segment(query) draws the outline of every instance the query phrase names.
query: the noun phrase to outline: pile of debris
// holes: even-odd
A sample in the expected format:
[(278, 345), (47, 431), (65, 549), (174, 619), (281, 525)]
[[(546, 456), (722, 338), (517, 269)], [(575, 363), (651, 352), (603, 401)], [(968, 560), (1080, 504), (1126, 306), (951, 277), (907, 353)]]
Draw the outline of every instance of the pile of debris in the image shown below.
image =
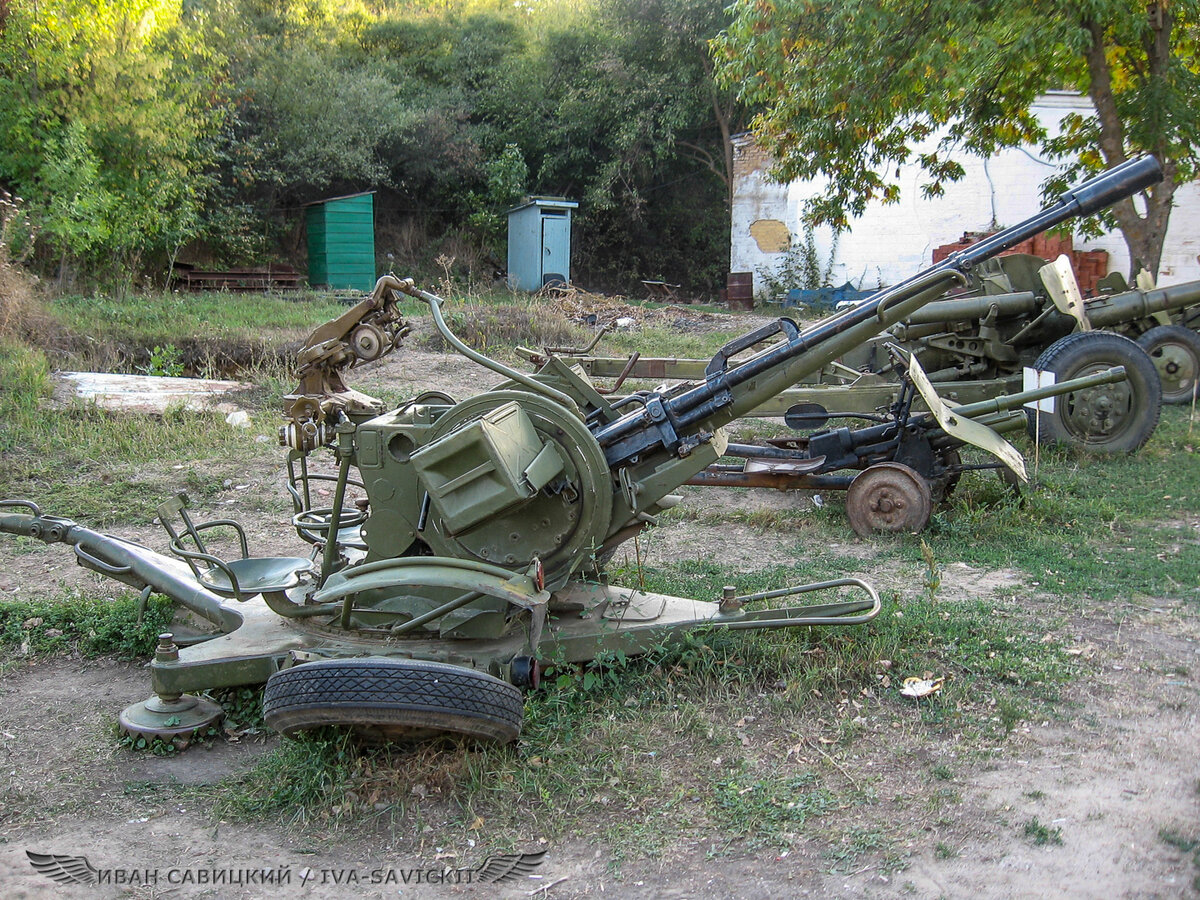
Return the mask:
[(537, 296), (551, 305), (572, 322), (593, 327), (625, 328), (642, 327), (647, 325), (691, 329), (708, 329), (727, 326), (735, 318), (728, 314), (704, 312), (692, 309), (675, 307), (651, 308), (629, 304), (624, 297), (597, 294), (572, 286), (543, 289)]

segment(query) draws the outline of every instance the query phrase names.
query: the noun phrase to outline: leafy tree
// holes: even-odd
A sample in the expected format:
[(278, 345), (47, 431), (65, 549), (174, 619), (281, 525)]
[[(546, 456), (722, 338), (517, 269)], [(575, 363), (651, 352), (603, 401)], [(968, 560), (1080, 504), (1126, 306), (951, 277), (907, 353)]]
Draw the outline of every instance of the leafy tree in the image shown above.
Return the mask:
[[(1120, 163), (1138, 153), (1153, 152), (1164, 165), (1165, 181), (1143, 193), (1143, 208), (1129, 198), (1112, 209), (1109, 220), (1121, 229), (1133, 262), (1157, 272), (1174, 191), (1196, 176), (1200, 138), (1199, 4), (1193, 0), (1150, 0), (1149, 5), (1118, 0), (1050, 0), (1001, 3), (985, 0), (735, 0), (733, 25), (714, 45), (721, 78), (763, 109), (754, 122), (755, 133), (777, 158), (777, 176), (787, 179), (829, 176), (829, 191), (808, 209), (811, 220), (843, 227), (871, 201), (894, 202), (900, 194), (891, 172), (914, 156), (929, 178), (922, 190), (933, 196), (964, 173), (955, 153), (989, 155), (1002, 148), (1038, 141), (1046, 154), (1065, 161), (1064, 174), (1046, 189)], [(1038, 95), (1052, 89), (1075, 89), (1090, 96), (1096, 116), (1068, 116), (1062, 136), (1050, 139), (1029, 110)]]
[(45, 233), (60, 252), (60, 262), (76, 259), (125, 288), (146, 252), (170, 253), (196, 231), (199, 198), (205, 189), (203, 139), (219, 125), (212, 83), (220, 62), (200, 37), (206, 23), (197, 15), (183, 16), (181, 4), (170, 0), (17, 0), (5, 6), (0, 31), (0, 135), (0, 180), (18, 187), (45, 223)]
[(626, 287), (640, 278), (663, 278), (691, 285), (713, 287), (728, 267), (728, 170), (725, 138), (733, 121), (728, 92), (716, 89), (708, 72), (707, 43), (725, 23), (721, 0), (599, 0), (581, 9), (569, 27), (548, 30), (544, 37), (545, 93), (549, 100), (543, 155), (530, 161), (538, 192), (564, 194), (580, 200), (577, 272), (583, 277), (609, 286)]

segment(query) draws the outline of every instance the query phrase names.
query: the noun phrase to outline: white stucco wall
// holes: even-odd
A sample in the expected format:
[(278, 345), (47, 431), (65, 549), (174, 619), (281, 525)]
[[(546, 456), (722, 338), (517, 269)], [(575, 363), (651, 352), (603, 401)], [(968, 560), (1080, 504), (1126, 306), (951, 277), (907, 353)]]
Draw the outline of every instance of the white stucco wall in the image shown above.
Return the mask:
[[(967, 172), (962, 180), (947, 185), (942, 198), (922, 198), (920, 184), (926, 180), (915, 163), (900, 167), (901, 200), (893, 204), (874, 203), (839, 236), (830, 282), (837, 286), (847, 281), (866, 289), (897, 282), (930, 265), (933, 248), (957, 241), (965, 231), (985, 231), (1010, 226), (1034, 214), (1040, 207), (1040, 185), (1056, 168), (1042, 158), (1034, 147), (1006, 150), (987, 160), (965, 154), (957, 159)], [(746, 137), (737, 142), (731, 232), (731, 270), (754, 272), (756, 294), (762, 287), (761, 269), (775, 271), (784, 257), (781, 252), (764, 252), (750, 230), (756, 221), (778, 219), (784, 223), (797, 243), (803, 238), (800, 214), (807, 200), (820, 193), (821, 182), (774, 183), (768, 179), (769, 159)], [(1162, 285), (1200, 279), (1200, 182), (1182, 186), (1176, 194), (1157, 282)], [(1092, 110), (1087, 97), (1060, 93), (1045, 96), (1033, 108), (1050, 133), (1056, 133), (1064, 114)], [(1119, 232), (1092, 239), (1073, 238), (1075, 250), (1108, 250), (1110, 270), (1128, 275), (1128, 252)], [(831, 230), (819, 227), (813, 235), (823, 267), (832, 248)]]

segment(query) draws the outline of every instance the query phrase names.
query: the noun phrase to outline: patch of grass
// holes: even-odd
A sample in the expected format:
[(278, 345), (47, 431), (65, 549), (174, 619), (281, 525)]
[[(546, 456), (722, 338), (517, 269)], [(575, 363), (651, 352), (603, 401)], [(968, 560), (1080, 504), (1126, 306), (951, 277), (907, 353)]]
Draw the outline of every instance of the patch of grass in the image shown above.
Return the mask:
[[(65, 514), (102, 527), (118, 522), (148, 522), (158, 504), (179, 489), (197, 470), (209, 477), (223, 465), (244, 471), (248, 460), (278, 451), (267, 443), (257, 443), (243, 430), (229, 427), (221, 413), (195, 412), (173, 407), (160, 417), (114, 413), (81, 403), (64, 408), (43, 407), (39, 401), (49, 393), (49, 363), (40, 351), (8, 343), (0, 343), (0, 464), (0, 484), (7, 485), (5, 499), (19, 493), (39, 502), (54, 501), (47, 513)], [(184, 472), (174, 466), (196, 466)]]
[[(1158, 428), (1146, 447), (1135, 455), (1089, 456), (1058, 448), (1041, 448), (1035, 486), (1025, 487), (1020, 501), (1006, 495), (993, 475), (964, 477), (949, 507), (935, 516), (925, 537), (937, 557), (990, 567), (1015, 567), (1031, 574), (1040, 593), (1107, 601), (1139, 595), (1197, 600), (1200, 545), (1190, 538), (1186, 520), (1200, 500), (1200, 441), (1188, 407), (1164, 407)], [(1032, 445), (1023, 439), (1019, 443), (1034, 473)], [(916, 558), (915, 548), (906, 547), (904, 556)]]
[(214, 814), (223, 819), (267, 819), (295, 823), (312, 819), (326, 822), (342, 813), (368, 757), (358, 753), (353, 737), (349, 733), (327, 730), (314, 732), (291, 741), (285, 741), (262, 758), (251, 773), (232, 779), (217, 795)]
[(637, 330), (609, 332), (594, 350), (593, 355), (627, 356), (635, 351), (646, 357), (657, 357), (708, 360), (730, 340), (731, 333), (723, 331), (700, 331), (651, 325), (645, 325)]
[(161, 293), (133, 294), (120, 299), (103, 296), (61, 296), (52, 301), (48, 310), (66, 329), (103, 338), (115, 338), (147, 345), (177, 343), (181, 335), (196, 338), (214, 337), (252, 339), (271, 331), (290, 331), (300, 338), (318, 325), (344, 312), (346, 307), (327, 294), (312, 293), (280, 294), (206, 292), (202, 293)]
[(951, 859), (956, 858), (960, 855), (959, 851), (955, 848), (942, 842), (938, 842), (935, 847), (935, 858), (940, 859)]
[(1023, 835), (1038, 846), (1053, 845), (1063, 845), (1062, 829), (1058, 827), (1051, 827), (1041, 824), (1037, 817), (1033, 817), (1023, 826)]
[(1163, 842), (1185, 854), (1192, 854), (1192, 861), (1195, 871), (1192, 880), (1192, 889), (1200, 892), (1200, 839), (1187, 837), (1173, 828), (1160, 828), (1158, 835)]
[(838, 804), (838, 798), (827, 789), (817, 786), (815, 774), (808, 772), (788, 777), (780, 773), (757, 773), (718, 780), (712, 787), (712, 804), (720, 831), (736, 839), (739, 847), (755, 848), (770, 844), (784, 844), (786, 832), (800, 829), (809, 819), (823, 816)]
[[(891, 840), (881, 828), (860, 827), (849, 828), (841, 835), (841, 839), (824, 850), (822, 854), (825, 858), (831, 860), (830, 873), (844, 875), (849, 874), (856, 866), (859, 860), (865, 853), (884, 850), (891, 845)], [(886, 867), (893, 871), (901, 867), (894, 862)]]
[[(518, 345), (537, 349), (546, 346), (585, 346), (592, 338), (586, 331), (570, 322), (562, 313), (551, 305), (531, 302), (526, 304), (490, 305), (470, 304), (444, 307), (443, 315), (452, 333), (467, 345), (483, 353), (509, 357), (514, 347)], [(434, 330), (421, 343), (425, 349), (446, 352), (452, 350), (438, 331)]]
[(940, 810), (948, 806), (959, 805), (962, 801), (961, 795), (955, 788), (943, 787), (937, 789), (930, 795), (928, 804), (930, 809), (936, 811)]
[[(876, 662), (891, 659), (896, 688), (903, 675), (931, 672), (949, 677), (939, 699), (921, 702), (924, 710), (945, 711), (947, 727), (966, 720), (985, 721), (996, 717), (1007, 731), (1027, 715), (1026, 704), (1056, 702), (1059, 686), (1072, 677), (1072, 662), (1057, 643), (1040, 641), (1047, 622), (1026, 622), (1026, 614), (985, 600), (918, 600), (901, 603), (896, 595), (885, 593), (883, 611), (864, 629), (798, 629), (772, 633), (748, 633), (738, 637), (738, 654), (768, 682), (782, 679), (788, 683), (789, 696), (800, 697), (814, 691), (878, 688), (882, 682)], [(671, 566), (644, 569), (647, 590), (682, 596), (714, 599), (731, 576), (728, 570), (715, 561), (684, 561)], [(735, 579), (740, 594), (840, 576), (845, 562), (834, 555), (824, 556), (818, 551), (790, 567), (774, 567), (740, 575)], [(707, 638), (713, 648), (726, 646), (731, 637), (719, 631)], [(818, 602), (833, 601), (828, 591)]]
[(142, 659), (153, 653), (158, 637), (169, 625), (174, 611), (173, 601), (159, 596), (150, 597), (142, 622), (138, 622), (138, 596), (129, 592), (109, 600), (72, 591), (59, 598), (35, 601), (0, 600), (0, 647), (27, 655), (55, 654), (76, 651), (87, 656), (110, 655), (125, 659)]

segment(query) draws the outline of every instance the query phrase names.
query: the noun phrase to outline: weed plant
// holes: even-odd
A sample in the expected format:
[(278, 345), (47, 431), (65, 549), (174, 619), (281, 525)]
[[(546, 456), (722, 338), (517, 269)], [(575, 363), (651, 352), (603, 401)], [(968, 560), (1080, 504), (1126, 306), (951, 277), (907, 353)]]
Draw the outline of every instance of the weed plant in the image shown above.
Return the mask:
[(139, 619), (138, 595), (126, 592), (112, 599), (72, 590), (56, 598), (36, 601), (0, 599), (0, 647), (8, 653), (16, 652), (25, 657), (73, 652), (89, 656), (108, 655), (123, 659), (143, 659), (153, 653), (158, 637), (172, 620), (174, 602), (160, 596), (152, 596)]

